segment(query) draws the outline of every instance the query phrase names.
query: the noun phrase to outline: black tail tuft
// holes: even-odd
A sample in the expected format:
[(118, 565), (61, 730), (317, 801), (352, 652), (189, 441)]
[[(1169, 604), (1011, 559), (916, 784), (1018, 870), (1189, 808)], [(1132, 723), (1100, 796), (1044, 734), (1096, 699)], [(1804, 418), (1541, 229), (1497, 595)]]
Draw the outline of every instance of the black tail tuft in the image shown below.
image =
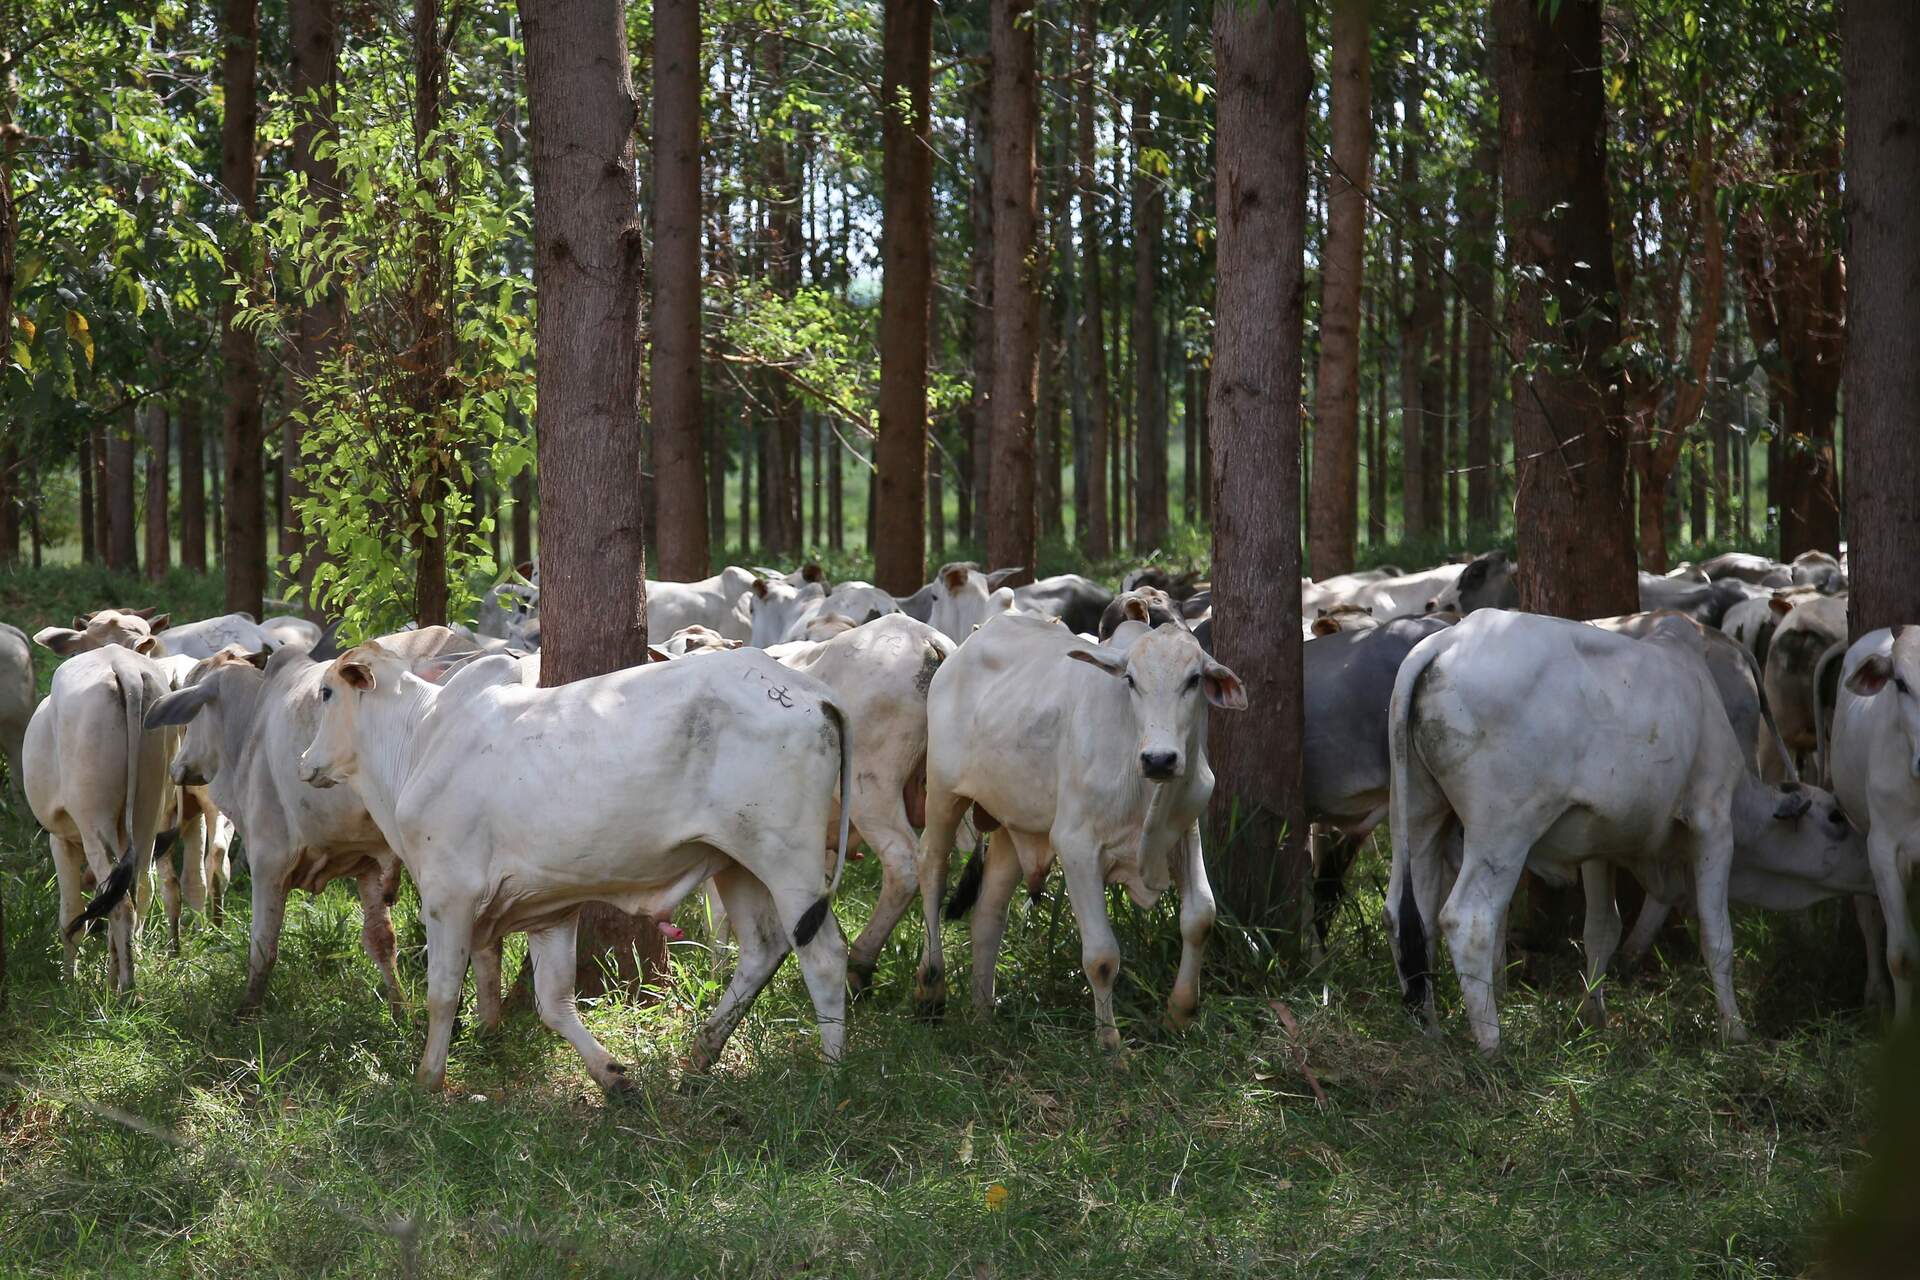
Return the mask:
[(944, 918), (950, 921), (957, 921), (966, 917), (976, 903), (984, 875), (984, 857), (977, 847), (969, 859), (944, 908)]
[(80, 915), (66, 926), (65, 936), (71, 938), (91, 921), (104, 918), (126, 897), (134, 882), (136, 861), (133, 851), (130, 847), (101, 887)]
[(796, 948), (806, 946), (815, 936), (827, 918), (830, 910), (830, 895), (823, 895), (803, 913), (796, 925), (794, 935)]
[(1407, 1007), (1417, 1013), (1425, 1008), (1431, 977), (1428, 971), (1426, 935), (1411, 883), (1410, 873), (1403, 882), (1399, 911), (1399, 940), (1402, 975), (1405, 984), (1404, 999)]

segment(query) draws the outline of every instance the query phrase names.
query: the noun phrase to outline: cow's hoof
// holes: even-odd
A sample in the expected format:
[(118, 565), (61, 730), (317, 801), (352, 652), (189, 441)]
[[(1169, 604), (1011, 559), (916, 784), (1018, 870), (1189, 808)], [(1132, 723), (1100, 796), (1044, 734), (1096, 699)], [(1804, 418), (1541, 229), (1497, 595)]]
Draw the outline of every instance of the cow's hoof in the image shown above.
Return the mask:
[(626, 1067), (618, 1062), (609, 1062), (601, 1074), (600, 1082), (607, 1096), (609, 1102), (630, 1102), (638, 1100), (640, 1090), (626, 1075)]
[(871, 990), (875, 966), (871, 964), (850, 963), (848, 969), (848, 986), (850, 995), (857, 999), (863, 997)]
[(1167, 1010), (1167, 1022), (1174, 1031), (1183, 1033), (1189, 1030), (1196, 1020), (1199, 1006), (1197, 1000), (1189, 1003), (1170, 1001)]
[(1750, 1034), (1744, 1023), (1738, 1022), (1723, 1025), (1721, 1034), (1723, 1042), (1729, 1046), (1749, 1044), (1751, 1038)]
[(1600, 1032), (1605, 1030), (1608, 1022), (1608, 1016), (1604, 1003), (1589, 997), (1581, 1003), (1578, 1016), (1582, 1025), (1590, 1031)]
[(415, 1080), (417, 1085), (422, 1089), (430, 1093), (442, 1093), (445, 1089), (446, 1080), (444, 1071), (437, 1072), (428, 1070), (424, 1068), (416, 1072)]

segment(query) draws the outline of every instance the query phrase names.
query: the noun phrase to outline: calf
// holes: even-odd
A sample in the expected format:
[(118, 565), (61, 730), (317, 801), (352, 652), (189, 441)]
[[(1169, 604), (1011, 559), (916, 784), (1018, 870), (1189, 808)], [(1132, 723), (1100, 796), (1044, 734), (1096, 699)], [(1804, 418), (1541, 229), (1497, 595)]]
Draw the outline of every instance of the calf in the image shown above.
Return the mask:
[(1910, 625), (1871, 632), (1852, 644), (1843, 661), (1830, 747), (1834, 788), (1845, 810), (1866, 830), (1870, 865), (1886, 927), (1886, 956), (1894, 987), (1896, 1017), (1903, 1021), (1911, 1015), (1914, 977), (1920, 968), (1920, 940), (1915, 937), (1906, 899), (1920, 855), (1920, 627)]
[[(349, 791), (319, 792), (301, 784), (298, 760), (318, 729), (323, 707), (325, 666), (297, 648), (281, 650), (262, 663), (225, 653), (201, 664), (190, 684), (165, 698), (147, 714), (149, 727), (186, 725), (186, 732), (171, 764), (171, 777), (183, 787), (205, 787), (217, 807), (231, 816), (244, 838), (251, 872), (252, 912), (247, 984), (239, 1007), (253, 1010), (263, 1001), (277, 954), (288, 899), (294, 888), (317, 894), (338, 877), (356, 879), (363, 912), (362, 943), (381, 973), (384, 994), (396, 1015), (401, 1004), (389, 907), (398, 883), (398, 863), (364, 805)], [(429, 627), (383, 638), (385, 649), (414, 671), (435, 672), (468, 649), (449, 628)], [(482, 973), (479, 985), (482, 1021), (497, 1021), (498, 979)]]
[(915, 992), (923, 1006), (938, 1006), (946, 993), (939, 913), (955, 831), (969, 804), (992, 815), (999, 827), (991, 837), (973, 920), (973, 995), (979, 1015), (993, 1007), (995, 965), (1011, 896), (1021, 878), (1036, 892), (1056, 855), (1062, 866), (1082, 943), (1082, 963), (1093, 992), (1099, 1043), (1120, 1047), (1111, 999), (1120, 956), (1103, 900), (1106, 883), (1120, 883), (1139, 906), (1152, 905), (1171, 882), (1181, 893), (1182, 958), (1167, 1009), (1176, 1025), (1187, 1025), (1197, 1008), (1200, 964), (1215, 913), (1195, 823), (1209, 800), (1214, 780), (1205, 755), (1207, 705), (1243, 710), (1247, 700), (1239, 678), (1204, 653), (1191, 633), (1177, 626), (1124, 625), (1109, 646), (1090, 645), (1053, 620), (1015, 616), (990, 620), (935, 673), (928, 697), (927, 821), (920, 852), (921, 892), (928, 927)]
[[(38, 823), (49, 832), (59, 887), (65, 978), (73, 978), (78, 928), (89, 919), (107, 917), (112, 980), (117, 991), (132, 989), (134, 909), (125, 899), (151, 854), (167, 791), (163, 741), (142, 731), (143, 716), (168, 692), (165, 674), (151, 657), (121, 645), (109, 644), (72, 657), (55, 671), (49, 696), (35, 711), (25, 737), (23, 777), (27, 801)], [(83, 913), (81, 900), (89, 877), (101, 887), (96, 899)]]
[(696, 1038), (689, 1066), (705, 1071), (789, 949), (797, 949), (828, 1059), (843, 1052), (846, 950), (829, 905), (844, 863), (848, 816), (843, 806), (832, 875), (823, 874), (822, 850), (838, 784), (848, 793), (852, 739), (842, 710), (823, 685), (751, 648), (680, 662), (656, 662), (552, 688), (526, 687), (520, 663), (500, 655), (480, 658), (439, 687), (423, 680), (378, 642), (343, 653), (324, 673), (320, 724), (301, 762), (302, 777), (318, 787), (348, 782), (414, 880), (420, 895), (429, 955), (429, 1033), (416, 1079), (428, 1088), (441, 1088), (470, 949), (525, 930), (541, 1019), (576, 1048), (593, 1078), (610, 1091), (627, 1087), (624, 1069), (582, 1026), (573, 1003), (578, 908), (594, 900), (647, 916), (668, 910), (711, 876), (740, 941), (740, 961), (718, 1006)]
[[(1563, 620), (1487, 609), (1416, 646), (1398, 672), (1389, 715), (1393, 763), (1394, 862), (1386, 900), (1390, 930), (1407, 997), (1433, 1026), (1428, 922), (1437, 921), (1449, 944), (1476, 1040), (1487, 1053), (1498, 1049), (1499, 1027), (1494, 995), (1508, 906), (1522, 870), (1564, 883), (1578, 868), (1586, 895), (1589, 996), (1582, 1012), (1594, 1023), (1605, 1019), (1599, 981), (1621, 935), (1612, 868), (1625, 865), (1662, 902), (1692, 889), (1724, 1037), (1737, 1042), (1746, 1036), (1732, 987), (1732, 939), (1727, 903), (1736, 845), (1768, 845), (1764, 861), (1812, 861), (1822, 855), (1829, 833), (1799, 827), (1808, 797), (1772, 789), (1751, 776), (1700, 654), (1700, 634), (1672, 619), (1640, 641)], [(1461, 868), (1450, 893), (1445, 893), (1447, 832), (1457, 820), (1462, 836)]]

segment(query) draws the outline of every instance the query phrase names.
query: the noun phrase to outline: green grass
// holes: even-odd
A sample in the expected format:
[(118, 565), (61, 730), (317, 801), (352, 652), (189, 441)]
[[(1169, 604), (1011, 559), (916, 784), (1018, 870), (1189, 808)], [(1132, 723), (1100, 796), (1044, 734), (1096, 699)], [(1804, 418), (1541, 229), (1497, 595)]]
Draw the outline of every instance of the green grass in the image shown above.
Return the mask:
[[(972, 1020), (962, 972), (944, 1025), (912, 1018), (909, 993), (919, 931), (911, 915), (883, 956), (874, 994), (854, 1007), (848, 1059), (836, 1069), (818, 1062), (810, 1006), (793, 965), (775, 977), (706, 1087), (684, 1092), (676, 1064), (714, 995), (701, 949), (677, 947), (675, 983), (660, 1004), (599, 1003), (586, 1017), (641, 1087), (634, 1103), (607, 1105), (568, 1047), (522, 1012), (495, 1035), (468, 1028), (455, 1042), (448, 1093), (429, 1097), (409, 1083), (423, 1032), (424, 957), (411, 893), (397, 907), (412, 1018), (398, 1027), (384, 1013), (347, 885), (293, 901), (267, 1007), (253, 1020), (232, 1015), (246, 972), (245, 874), (222, 926), (193, 922), (177, 957), (147, 928), (134, 999), (108, 994), (102, 943), (88, 942), (77, 983), (59, 981), (52, 870), (44, 836), (15, 811), (0, 818), (9, 992), (0, 1020), (0, 1068), (27, 1087), (0, 1084), (0, 1273), (212, 1275), (1075, 1276), (1779, 1276), (1805, 1273), (1865, 1147), (1876, 1022), (1856, 1011), (1861, 944), (1835, 910), (1804, 925), (1740, 916), (1737, 982), (1757, 1043), (1729, 1050), (1715, 1043), (1711, 994), (1695, 958), (1613, 990), (1614, 1026), (1598, 1036), (1578, 1030), (1572, 946), (1540, 963), (1537, 988), (1517, 979), (1503, 1007), (1507, 1055), (1485, 1063), (1451, 1011), (1443, 1039), (1422, 1038), (1402, 1013), (1378, 919), (1379, 853), (1356, 865), (1326, 965), (1312, 973), (1272, 974), (1237, 929), (1216, 934), (1198, 1029), (1176, 1037), (1159, 1020), (1179, 944), (1172, 909), (1111, 904), (1127, 960), (1116, 1001), (1131, 1048), (1123, 1066), (1099, 1054), (1063, 891), (1014, 911), (994, 1021)], [(878, 870), (871, 859), (852, 865), (837, 914), (855, 929), (871, 903)], [(169, 1142), (80, 1105), (116, 1107), (161, 1128)], [(965, 929), (948, 926), (949, 959), (965, 969)], [(1297, 1040), (1275, 1018), (1273, 999), (1298, 1017)], [(1330, 1098), (1315, 1104), (1303, 1063)]]

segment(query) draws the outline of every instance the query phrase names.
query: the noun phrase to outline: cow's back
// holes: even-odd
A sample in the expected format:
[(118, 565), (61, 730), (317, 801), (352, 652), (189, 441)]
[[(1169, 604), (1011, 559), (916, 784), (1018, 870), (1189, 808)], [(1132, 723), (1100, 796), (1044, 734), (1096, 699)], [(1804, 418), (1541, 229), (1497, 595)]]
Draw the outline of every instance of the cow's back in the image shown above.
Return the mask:
[(133, 809), (158, 808), (165, 785), (162, 737), (143, 733), (139, 722), (145, 709), (167, 692), (166, 682), (156, 662), (121, 646), (108, 646), (69, 658), (55, 672), (48, 697), (35, 711), (26, 736), (23, 781), (31, 810), (42, 827), (57, 834), (78, 835), (86, 828), (125, 839), (124, 818), (129, 808), (128, 781), (134, 779)]

